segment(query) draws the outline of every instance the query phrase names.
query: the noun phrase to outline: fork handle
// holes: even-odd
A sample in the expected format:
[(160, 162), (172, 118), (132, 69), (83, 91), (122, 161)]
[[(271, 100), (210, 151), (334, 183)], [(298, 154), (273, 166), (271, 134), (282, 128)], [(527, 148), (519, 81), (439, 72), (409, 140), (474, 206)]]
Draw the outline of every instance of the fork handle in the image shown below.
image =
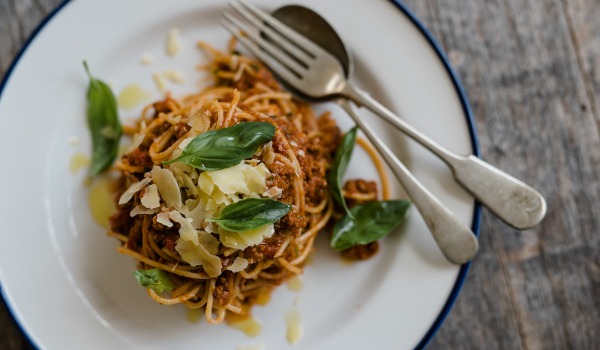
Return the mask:
[(478, 251), (478, 242), (477, 238), (468, 227), (459, 221), (450, 210), (443, 205), (435, 196), (424, 187), (362, 119), (356, 114), (347, 100), (338, 100), (338, 102), (347, 112), (356, 123), (378, 151), (389, 166), (420, 213), (444, 256), (451, 262), (457, 264), (463, 264), (472, 259)]
[(520, 230), (529, 229), (539, 224), (546, 214), (546, 203), (544, 197), (533, 188), (482, 160), (472, 155), (466, 156), (457, 155), (426, 136), (397, 116), (365, 92), (348, 84), (343, 91), (343, 95), (357, 104), (370, 110), (441, 158), (451, 169), (455, 180), (498, 217), (511, 226)]

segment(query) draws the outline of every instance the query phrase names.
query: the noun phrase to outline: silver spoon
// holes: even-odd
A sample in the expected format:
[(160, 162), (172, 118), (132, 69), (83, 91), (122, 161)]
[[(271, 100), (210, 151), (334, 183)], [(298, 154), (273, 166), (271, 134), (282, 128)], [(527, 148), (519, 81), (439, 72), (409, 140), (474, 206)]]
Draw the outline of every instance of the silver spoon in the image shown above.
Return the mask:
[[(464, 156), (458, 155), (448, 150), (422, 134), (396, 116), (365, 93), (356, 89), (351, 89), (353, 100), (374, 111), (378, 115), (434, 153), (446, 163), (451, 169), (455, 180), (474, 196), (491, 211), (508, 224), (517, 229), (522, 230), (534, 227), (544, 218), (546, 211), (546, 202), (541, 194), (526, 184), (472, 155)], [(272, 15), (277, 18), (316, 43), (337, 58), (342, 65), (347, 80), (352, 70), (352, 61), (351, 56), (343, 42), (332, 27), (318, 13), (297, 4), (278, 8)], [(343, 107), (348, 111), (348, 105), (344, 102)]]
[[(421, 214), (424, 219), (441, 251), (448, 260), (457, 264), (465, 263), (474, 257), (478, 249), (478, 242), (476, 237), (467, 226), (458, 221), (456, 217), (416, 179), (412, 173), (403, 165), (393, 153), (373, 131), (355, 112), (347, 100), (341, 99), (335, 101), (341, 105), (357, 124), (386, 161)], [(339, 58), (343, 65), (346, 76), (351, 75), (353, 62), (351, 56), (347, 54), (346, 47), (326, 21), (310, 9), (297, 5), (289, 5), (275, 10), (272, 15), (324, 48)]]

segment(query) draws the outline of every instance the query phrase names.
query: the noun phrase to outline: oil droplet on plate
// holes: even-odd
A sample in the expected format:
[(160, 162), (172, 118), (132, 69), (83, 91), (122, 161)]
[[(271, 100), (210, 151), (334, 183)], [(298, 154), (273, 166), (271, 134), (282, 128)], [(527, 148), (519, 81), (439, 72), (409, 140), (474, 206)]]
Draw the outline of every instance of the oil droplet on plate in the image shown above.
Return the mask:
[(304, 263), (305, 266), (310, 265), (314, 262), (314, 254), (309, 254)]
[(264, 306), (268, 304), (271, 298), (271, 291), (269, 290), (270, 291), (265, 291), (257, 295), (255, 302), (258, 305)]
[(287, 283), (287, 285), (288, 289), (294, 292), (298, 292), (302, 290), (303, 286), (303, 281), (300, 276), (301, 275), (295, 275), (289, 279)]
[(262, 328), (262, 323), (257, 319), (253, 317), (249, 317), (244, 319), (238, 319), (228, 322), (230, 326), (241, 331), (250, 337), (255, 337), (261, 334)]
[(70, 161), (69, 168), (70, 173), (74, 175), (82, 169), (88, 166), (90, 162), (90, 158), (88, 156), (81, 153), (74, 153), (71, 157)]
[(201, 309), (187, 309), (186, 312), (186, 317), (188, 321), (192, 323), (196, 323), (200, 321), (203, 314), (203, 313)]
[(303, 335), (303, 330), (301, 316), (299, 308), (295, 307), (287, 311), (285, 315), (285, 321), (287, 329), (286, 332), (286, 338), (289, 344), (293, 345), (297, 343), (301, 339)]
[(119, 106), (124, 109), (130, 109), (134, 108), (143, 102), (148, 100), (152, 97), (152, 93), (149, 91), (144, 89), (138, 84), (133, 83), (126, 86), (119, 94), (117, 98)]
[(109, 218), (116, 210), (113, 200), (113, 193), (112, 188), (114, 185), (114, 179), (108, 176), (103, 176), (93, 180), (88, 197), (88, 203), (92, 217), (97, 224), (106, 229), (109, 229)]

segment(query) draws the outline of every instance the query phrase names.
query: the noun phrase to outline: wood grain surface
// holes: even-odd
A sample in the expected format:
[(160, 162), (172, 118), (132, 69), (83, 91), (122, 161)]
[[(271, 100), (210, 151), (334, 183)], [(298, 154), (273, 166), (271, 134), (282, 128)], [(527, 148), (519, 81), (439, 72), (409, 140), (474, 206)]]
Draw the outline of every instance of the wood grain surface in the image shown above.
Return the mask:
[[(548, 202), (548, 216), (538, 228), (517, 233), (484, 210), (481, 231), (481, 253), (475, 258), (467, 280), (453, 310), (428, 347), (434, 349), (600, 349), (600, 5), (600, 0), (404, 0), (406, 4), (431, 31), (448, 55), (469, 97), (476, 120), (483, 158), (541, 190)], [(4, 74), (20, 48), (37, 25), (62, 0), (0, 0), (0, 77)], [(13, 320), (5, 305), (0, 302), (0, 349), (27, 349), (32, 348)]]

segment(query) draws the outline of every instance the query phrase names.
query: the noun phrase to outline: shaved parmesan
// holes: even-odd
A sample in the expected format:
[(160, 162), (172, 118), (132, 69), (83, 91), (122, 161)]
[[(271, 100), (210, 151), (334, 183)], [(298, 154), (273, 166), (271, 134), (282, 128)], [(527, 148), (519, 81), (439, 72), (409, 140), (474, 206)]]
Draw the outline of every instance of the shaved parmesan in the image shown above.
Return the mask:
[(214, 255), (218, 253), (220, 243), (218, 239), (216, 238), (211, 234), (204, 231), (200, 231), (199, 234), (199, 238), (200, 244), (201, 244), (206, 248), (209, 253)]
[(147, 184), (151, 182), (153, 180), (150, 178), (144, 178), (144, 179), (140, 181), (129, 186), (128, 188), (121, 196), (118, 203), (120, 205), (126, 204), (132, 198), (134, 194), (144, 188)]
[(178, 147), (178, 148), (182, 150), (185, 149), (190, 142), (195, 138), (193, 137), (188, 137), (182, 141)]
[(219, 227), (218, 232), (219, 230), (220, 240), (224, 246), (238, 249), (242, 249), (259, 244), (263, 241), (264, 238), (267, 238), (272, 236), (274, 232), (274, 224), (269, 224), (256, 229), (242, 232), (231, 232), (223, 229)]
[(161, 168), (157, 166), (154, 166), (151, 172), (152, 175), (152, 179), (157, 186), (159, 192), (162, 199), (166, 202), (167, 206), (171, 207), (178, 208), (182, 206), (182, 202), (181, 193), (177, 182), (173, 174), (170, 170)]
[(206, 206), (206, 210), (213, 211), (215, 211), (219, 209), (219, 205), (217, 203), (214, 199), (209, 199), (207, 202)]
[(175, 83), (182, 83), (186, 80), (185, 79), (183, 75), (180, 71), (174, 70), (167, 70), (163, 72), (163, 77)]
[(198, 132), (202, 132), (207, 131), (211, 123), (210, 124), (210, 120), (205, 111), (199, 111), (194, 114), (194, 115), (187, 124), (191, 127), (191, 131), (193, 135), (194, 134)]
[(217, 233), (217, 230), (215, 228), (215, 224), (211, 222), (207, 222), (205, 227), (204, 228), (205, 231), (209, 233)]
[(169, 218), (169, 213), (168, 211), (164, 211), (156, 215), (157, 219), (157, 222), (167, 227), (172, 227), (173, 225)]
[(202, 266), (205, 272), (211, 277), (215, 277), (221, 275), (221, 259), (217, 256), (210, 253), (204, 245), (200, 244), (194, 244), (193, 242), (180, 239), (177, 243), (175, 248), (184, 261), (188, 262), (192, 266)]
[(242, 257), (236, 257), (236, 258), (232, 264), (226, 269), (233, 272), (238, 272), (242, 271), (246, 269), (248, 265), (248, 260)]
[(272, 141), (271, 141), (265, 145), (263, 149), (263, 153), (262, 158), (263, 162), (267, 165), (271, 165), (274, 161), (276, 155), (273, 148)]
[(162, 74), (163, 73), (157, 72), (152, 74), (152, 78), (153, 78), (155, 84), (159, 91), (164, 91), (166, 90), (166, 86), (167, 84), (165, 79)]
[[(201, 227), (201, 225), (206, 218), (212, 218), (212, 214), (208, 211), (206, 210), (206, 206), (202, 203), (198, 203), (190, 212), (187, 216), (188, 218), (192, 220), (192, 226), (196, 229), (202, 228)], [(186, 206), (187, 204), (188, 200), (187, 202), (186, 200)], [(188, 208), (190, 207), (188, 204)]]
[(209, 233), (202, 231), (198, 232), (192, 227), (190, 219), (185, 218), (177, 211), (172, 211), (169, 215), (170, 219), (180, 224), (179, 233), (180, 237), (175, 247), (176, 251), (180, 254), (181, 258), (192, 266), (196, 266), (201, 265), (210, 277), (215, 277), (221, 274), (221, 259), (215, 255), (218, 251), (219, 241)]
[(130, 217), (134, 217), (141, 214), (145, 214), (145, 215), (149, 214), (153, 214), (157, 212), (157, 209), (148, 209), (141, 205), (137, 205), (130, 213)]
[(157, 187), (155, 184), (151, 184), (145, 188), (144, 192), (141, 198), (141, 203), (147, 208), (151, 209), (158, 208), (160, 205), (160, 198), (158, 192)]
[(215, 189), (217, 190), (214, 190), (212, 196), (214, 199), (215, 203), (219, 205), (219, 207), (226, 206), (230, 204), (231, 204), (231, 202), (230, 198), (221, 191), (219, 189)]
[(258, 165), (253, 167), (253, 166), (246, 165), (243, 170), (245, 181), (251, 193), (264, 193), (267, 189), (265, 182), (267, 175), (270, 174), (263, 162)]
[(191, 220), (183, 217), (180, 212), (176, 211), (171, 211), (169, 214), (169, 218), (175, 222), (180, 224), (179, 234), (180, 236), (180, 240), (189, 241), (195, 244), (199, 244), (198, 235), (197, 231), (192, 227)]
[(201, 191), (210, 196), (212, 194), (215, 184), (212, 179), (208, 174), (208, 172), (202, 172), (198, 178), (198, 187), (199, 187)]
[(174, 56), (178, 54), (181, 48), (181, 43), (179, 35), (180, 35), (179, 29), (175, 28), (174, 28), (169, 31), (169, 32), (167, 36), (166, 51), (169, 56)]
[(140, 63), (143, 65), (148, 65), (152, 64), (155, 60), (155, 57), (152, 55), (148, 53), (146, 53), (142, 55), (140, 59)]
[(272, 187), (267, 191), (262, 194), (265, 197), (271, 198), (275, 198), (279, 197), (282, 193), (282, 189), (277, 187)]
[(249, 192), (248, 186), (245, 181), (245, 177), (243, 172), (244, 166), (249, 166), (242, 163), (235, 166), (227, 168), (221, 170), (211, 171), (206, 172), (215, 184), (224, 194), (245, 193)]
[(180, 237), (175, 249), (179, 252), (183, 260), (187, 262), (192, 266), (202, 265), (206, 272), (212, 277), (219, 275), (221, 271), (221, 259), (215, 255), (218, 251), (220, 243), (213, 235), (204, 231), (198, 231), (193, 228), (191, 224), (191, 220), (183, 217), (178, 211), (172, 211), (169, 215), (170, 219), (180, 224), (180, 229), (179, 231)]

